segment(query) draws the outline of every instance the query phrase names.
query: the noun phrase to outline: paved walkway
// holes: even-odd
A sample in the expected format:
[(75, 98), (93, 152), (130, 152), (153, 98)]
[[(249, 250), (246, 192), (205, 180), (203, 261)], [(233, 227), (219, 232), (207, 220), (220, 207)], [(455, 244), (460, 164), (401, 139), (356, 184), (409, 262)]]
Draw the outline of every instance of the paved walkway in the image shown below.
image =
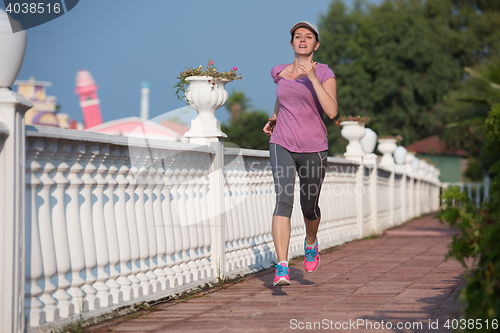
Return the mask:
[(162, 310), (140, 314), (136, 319), (118, 318), (89, 328), (87, 332), (187, 332), (191, 331), (216, 332), (263, 332), (318, 331), (332, 330), (344, 332), (452, 332), (444, 327), (447, 318), (458, 318), (458, 307), (457, 294), (464, 284), (462, 277), (463, 269), (459, 263), (451, 259), (443, 261), (453, 234), (433, 216), (427, 216), (386, 232), (383, 236), (353, 242), (321, 252), (321, 265), (314, 273), (305, 273), (302, 260), (292, 260), (290, 272), (292, 282), (290, 286), (272, 287), (274, 268), (246, 277), (243, 282), (208, 291), (187, 299), (170, 302), (159, 306)]

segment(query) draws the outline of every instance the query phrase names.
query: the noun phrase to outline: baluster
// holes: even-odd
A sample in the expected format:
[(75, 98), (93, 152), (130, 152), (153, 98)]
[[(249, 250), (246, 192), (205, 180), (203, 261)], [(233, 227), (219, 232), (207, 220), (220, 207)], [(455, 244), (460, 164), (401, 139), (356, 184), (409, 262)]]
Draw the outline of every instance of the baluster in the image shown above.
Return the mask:
[(256, 222), (256, 235), (255, 239), (256, 245), (258, 263), (262, 263), (265, 258), (265, 252), (264, 243), (265, 245), (264, 234), (265, 227), (264, 225), (265, 221), (269, 218), (266, 214), (266, 212), (262, 203), (262, 199), (265, 195), (265, 192), (263, 188), (262, 170), (260, 169), (260, 165), (255, 157), (250, 166), (250, 171), (253, 175), (254, 185), (255, 191), (253, 196), (254, 214), (256, 214), (257, 221)]
[(148, 257), (146, 261), (148, 268), (146, 275), (150, 278), (150, 283), (153, 288), (152, 292), (154, 293), (161, 290), (161, 284), (155, 272), (157, 269), (156, 259), (157, 255), (157, 244), (155, 232), (155, 226), (153, 206), (153, 187), (155, 184), (150, 175), (157, 172), (152, 163), (154, 157), (150, 155), (151, 149), (142, 149), (142, 153), (141, 156), (145, 162), (144, 166), (143, 179), (144, 185), (142, 194), (144, 202), (144, 215), (145, 219), (144, 224), (145, 229), (143, 229), (148, 240)]
[(245, 265), (243, 247), (244, 249), (243, 236), (243, 230), (241, 227), (241, 212), (238, 203), (237, 172), (232, 165), (228, 171), (228, 204), (231, 221), (231, 229), (227, 228), (227, 242), (228, 250), (233, 259), (233, 269), (241, 268)]
[(166, 151), (162, 150), (160, 153), (160, 157), (162, 166), (159, 170), (163, 171), (163, 174), (159, 177), (160, 185), (160, 194), (162, 209), (163, 230), (165, 241), (165, 259), (166, 265), (164, 269), (168, 283), (168, 289), (176, 288), (178, 284), (175, 271), (172, 268), (175, 263), (174, 257), (175, 249), (175, 237), (173, 227), (171, 205), (171, 195), (170, 190), (172, 183), (170, 178), (172, 171), (170, 167), (172, 163), (167, 157)]
[(238, 172), (238, 190), (239, 196), (237, 202), (238, 207), (239, 207), (242, 214), (242, 220), (238, 222), (240, 222), (241, 230), (244, 230), (244, 234), (243, 239), (245, 258), (246, 262), (245, 266), (247, 267), (254, 264), (254, 254), (252, 250), (253, 244), (252, 245), (253, 237), (254, 224), (251, 222), (250, 218), (249, 204), (250, 190), (248, 182), (246, 178), (246, 173), (244, 170), (244, 165), (242, 164), (243, 156), (238, 158), (242, 160), (237, 164)]
[(148, 293), (149, 285), (149, 279), (140, 270), (140, 249), (138, 229), (136, 218), (135, 203), (136, 199), (135, 192), (137, 185), (134, 175), (138, 174), (138, 170), (135, 166), (134, 162), (138, 158), (134, 157), (130, 157), (128, 150), (124, 154), (124, 158), (132, 160), (131, 165), (127, 174), (126, 179), (129, 185), (125, 188), (127, 224), (129, 230), (131, 258), (130, 264), (131, 266), (131, 273), (128, 277), (132, 283), (131, 287), (134, 293), (135, 298), (140, 297)]
[(71, 301), (74, 306), (75, 312), (79, 313), (84, 310), (84, 294), (81, 288), (85, 284), (85, 280), (80, 276), (80, 272), (85, 268), (85, 262), (84, 249), (80, 217), (79, 190), (80, 186), (84, 184), (77, 174), (83, 170), (83, 166), (79, 162), (81, 157), (85, 152), (85, 144), (78, 143), (71, 146), (71, 151), (66, 158), (69, 168), (67, 174), (68, 186), (66, 192), (67, 199), (66, 208), (66, 217), (67, 231), (69, 242), (69, 249), (71, 268), (70, 272), (71, 280), (71, 285), (67, 292), (72, 296)]
[(272, 177), (271, 167), (268, 161), (266, 161), (267, 164), (264, 170), (263, 176), (266, 195), (263, 197), (264, 201), (264, 206), (268, 208), (266, 208), (266, 216), (264, 220), (265, 229), (264, 234), (264, 238), (266, 254), (266, 260), (269, 261), (273, 260), (273, 253), (272, 246), (273, 246), (271, 229), (272, 223), (272, 215), (274, 211), (275, 195), (274, 190), (274, 181)]
[(232, 171), (226, 167), (225, 174), (224, 199), (223, 197), (226, 216), (225, 241), (226, 261), (226, 270), (229, 271), (235, 270), (238, 265), (236, 261), (235, 252), (235, 244), (236, 242), (235, 237), (233, 213), (233, 208), (231, 204), (231, 186), (232, 178), (231, 180)]
[[(244, 178), (244, 188), (247, 187), (247, 193), (246, 204), (248, 212), (247, 218), (250, 225), (250, 240), (249, 249), (251, 252), (251, 264), (253, 265), (257, 264), (259, 260), (258, 251), (257, 238), (258, 222), (257, 222), (259, 218), (255, 203), (256, 190), (255, 177), (254, 173), (249, 167), (247, 171), (247, 164), (245, 164), (243, 172)], [(244, 158), (242, 155), (241, 157), (243, 160)]]
[[(134, 284), (135, 288), (139, 288), (139, 281), (135, 275), (138, 270), (134, 272), (128, 267), (128, 263), (131, 262), (132, 254), (132, 245), (130, 240), (130, 236), (128, 222), (126, 189), (130, 182), (125, 177), (129, 170), (128, 163), (128, 148), (122, 147), (116, 152), (117, 156), (116, 163), (118, 167), (115, 178), (117, 185), (115, 192), (116, 200), (114, 207), (115, 218), (119, 256), (118, 269), (120, 273), (117, 281), (123, 294), (123, 300), (128, 301), (134, 299), (134, 289), (131, 284)], [(132, 262), (131, 265), (135, 266)]]
[(109, 254), (109, 280), (105, 283), (109, 288), (109, 292), (112, 296), (113, 304), (118, 304), (124, 301), (123, 293), (117, 280), (120, 276), (120, 273), (117, 269), (120, 259), (120, 252), (118, 242), (118, 236), (116, 227), (115, 210), (115, 189), (118, 183), (113, 177), (118, 170), (115, 163), (120, 154), (119, 147), (114, 147), (112, 148), (106, 145), (106, 147), (109, 151), (109, 154), (106, 158), (103, 164), (105, 169), (103, 176), (105, 183), (103, 194), (104, 203), (103, 204), (105, 227)]
[(186, 254), (189, 256), (189, 262), (187, 263), (190, 268), (193, 275), (193, 281), (199, 281), (201, 277), (201, 273), (198, 264), (196, 263), (199, 258), (197, 254), (198, 243), (197, 222), (195, 213), (194, 202), (194, 194), (193, 190), (195, 182), (193, 177), (196, 172), (196, 169), (192, 167), (187, 167), (187, 173), (185, 177), (185, 194), (186, 220), (187, 224), (184, 228), (188, 230), (189, 233), (190, 247)]
[(239, 172), (236, 165), (233, 164), (232, 167), (231, 183), (230, 187), (231, 195), (230, 194), (231, 205), (233, 212), (233, 220), (234, 240), (236, 241), (235, 252), (236, 261), (237, 267), (241, 268), (248, 266), (246, 255), (246, 251), (245, 244), (244, 240), (246, 236), (245, 231), (245, 226), (243, 222), (243, 214), (241, 202), (241, 195), (240, 188), (241, 184), (239, 181)]
[(174, 252), (175, 263), (172, 268), (176, 273), (175, 275), (180, 286), (190, 282), (191, 280), (189, 273), (189, 267), (187, 267), (187, 274), (184, 273), (186, 268), (183, 259), (183, 250), (185, 242), (182, 230), (180, 213), (179, 200), (181, 200), (182, 196), (179, 190), (181, 183), (180, 177), (181, 169), (179, 168), (178, 153), (173, 161), (174, 163), (168, 173), (170, 177), (172, 185), (171, 190), (171, 197), (172, 199), (171, 203), (172, 211), (171, 209), (172, 217), (173, 229), (175, 237), (175, 254)]
[(135, 189), (135, 206), (137, 229), (139, 239), (140, 259), (139, 257), (140, 267), (140, 274), (137, 275), (140, 280), (144, 295), (149, 295), (155, 290), (157, 290), (157, 282), (156, 275), (150, 271), (150, 267), (149, 264), (152, 263), (152, 258), (150, 258), (150, 252), (145, 209), (144, 192), (147, 183), (144, 176), (148, 171), (144, 166), (147, 159), (144, 155), (144, 149), (141, 149), (134, 153), (135, 162), (133, 164), (138, 169), (135, 175), (137, 185)]
[(180, 220), (180, 227), (182, 235), (182, 253), (181, 251), (182, 264), (180, 265), (186, 278), (186, 282), (189, 283), (194, 280), (193, 272), (191, 272), (191, 267), (187, 264), (190, 262), (189, 251), (191, 247), (190, 242), (190, 234), (188, 225), (189, 223), (186, 207), (186, 197), (187, 177), (188, 171), (185, 166), (186, 166), (186, 158), (185, 154), (181, 154), (181, 159), (180, 172), (178, 178), (179, 183), (178, 192), (178, 204), (177, 204), (179, 220)]
[(202, 261), (206, 270), (208, 278), (215, 276), (210, 260), (211, 256), (209, 248), (211, 245), (211, 238), (210, 219), (208, 211), (208, 202), (209, 180), (210, 156), (204, 153), (203, 158), (204, 167), (203, 165), (203, 173), (199, 180), (201, 184), (200, 193), (200, 199), (203, 228), (204, 238), (203, 236), (204, 241), (202, 250), (203, 252), (203, 257)]
[(46, 322), (45, 313), (42, 309), (42, 303), (37, 298), (44, 290), (36, 283), (43, 275), (42, 256), (39, 235), (39, 229), (36, 200), (36, 187), (42, 183), (35, 175), (41, 166), (37, 160), (38, 156), (43, 150), (42, 140), (27, 140), (26, 163), (26, 229), (25, 237), (26, 247), (25, 259), (26, 261), (25, 284), (25, 301), (24, 308), (25, 314), (28, 319), (27, 325), (30, 327), (36, 327), (42, 325)]
[(49, 177), (49, 173), (54, 170), (54, 165), (49, 162), (54, 154), (57, 150), (57, 144), (48, 140), (43, 140), (43, 151), (39, 156), (39, 162), (41, 166), (39, 170), (40, 175), (35, 175), (41, 183), (37, 192), (36, 201), (36, 206), (38, 209), (38, 217), (40, 237), (40, 244), (42, 256), (43, 272), (43, 282), (44, 286), (43, 291), (39, 298), (40, 301), (44, 303), (43, 309), (46, 315), (46, 321), (51, 322), (60, 319), (60, 310), (56, 305), (56, 300), (51, 294), (57, 290), (57, 287), (52, 283), (51, 279), (57, 272), (54, 242), (52, 228), (52, 222), (50, 200), (50, 189), (56, 183)]
[(166, 254), (166, 241), (164, 227), (161, 197), (161, 190), (164, 184), (164, 183), (160, 176), (164, 174), (164, 170), (160, 162), (160, 154), (159, 150), (155, 149), (153, 151), (153, 158), (154, 162), (148, 177), (149, 188), (152, 188), (150, 201), (152, 201), (154, 220), (154, 226), (149, 227), (148, 231), (153, 234), (149, 238), (156, 237), (156, 258), (157, 269), (153, 272), (157, 275), (161, 290), (165, 290), (170, 287), (165, 270), (167, 264), (164, 258)]
[(200, 272), (200, 278), (204, 280), (207, 276), (207, 272), (205, 268), (204, 262), (202, 262), (203, 257), (202, 250), (204, 243), (204, 229), (203, 218), (201, 212), (200, 190), (201, 186), (201, 182), (200, 178), (203, 174), (203, 166), (202, 162), (203, 154), (198, 152), (192, 152), (192, 158), (194, 162), (192, 165), (193, 175), (193, 179), (191, 180), (192, 186), (192, 199), (194, 208), (195, 224), (191, 224), (194, 228), (197, 235), (197, 245), (195, 250), (196, 258), (195, 264), (197, 265)]
[[(269, 248), (270, 254), (270, 261), (276, 261), (277, 258), (274, 244), (272, 236), (272, 221), (270, 221), (269, 224), (267, 236), (270, 249)], [(276, 194), (274, 184), (274, 180), (272, 175), (272, 171), (270, 171), (269, 174), (269, 182), (268, 184), (271, 198), (270, 203), (272, 203), (272, 211), (274, 211), (274, 207), (276, 203)]]
[(263, 207), (261, 203), (261, 199), (264, 194), (262, 190), (262, 185), (261, 170), (256, 169), (257, 163), (255, 159), (252, 159), (252, 163), (249, 171), (252, 177), (254, 190), (253, 191), (252, 199), (253, 206), (252, 210), (257, 220), (255, 224), (255, 248), (257, 252), (257, 263), (261, 263), (264, 259), (265, 255), (263, 234), (264, 232), (264, 226), (263, 224), (265, 219)]
[(92, 190), (92, 222), (94, 230), (95, 245), (97, 256), (97, 267), (96, 272), (97, 274), (96, 281), (93, 286), (97, 291), (96, 296), (99, 300), (100, 307), (110, 307), (113, 303), (113, 297), (110, 293), (110, 289), (107, 284), (110, 277), (105, 268), (109, 263), (109, 254), (107, 236), (104, 213), (104, 187), (107, 183), (103, 176), (106, 171), (106, 167), (103, 163), (109, 154), (109, 145), (96, 146), (98, 152), (92, 162), (96, 168), (93, 178), (96, 184)]
[(53, 180), (55, 183), (51, 197), (52, 217), (52, 224), (54, 239), (54, 246), (56, 254), (57, 276), (57, 290), (52, 296), (58, 300), (57, 306), (59, 307), (61, 317), (66, 317), (71, 316), (74, 312), (74, 305), (69, 301), (71, 297), (65, 290), (70, 287), (70, 283), (65, 276), (70, 270), (69, 244), (66, 224), (64, 191), (66, 186), (69, 182), (63, 174), (69, 167), (65, 160), (66, 156), (71, 150), (70, 144), (59, 141), (57, 146), (57, 150), (52, 158), (52, 162), (54, 166), (54, 173)]
[(91, 163), (98, 152), (98, 145), (88, 145), (85, 152), (81, 157), (80, 164), (85, 167), (82, 172), (81, 178), (83, 185), (80, 189), (79, 199), (81, 199), (80, 210), (81, 236), (82, 234), (85, 263), (85, 282), (81, 289), (85, 294), (85, 302), (84, 309), (92, 310), (100, 307), (99, 299), (96, 296), (97, 290), (91, 285), (96, 281), (96, 277), (92, 274), (92, 270), (97, 266), (97, 259), (92, 216), (92, 188), (97, 182), (90, 176), (97, 168)]

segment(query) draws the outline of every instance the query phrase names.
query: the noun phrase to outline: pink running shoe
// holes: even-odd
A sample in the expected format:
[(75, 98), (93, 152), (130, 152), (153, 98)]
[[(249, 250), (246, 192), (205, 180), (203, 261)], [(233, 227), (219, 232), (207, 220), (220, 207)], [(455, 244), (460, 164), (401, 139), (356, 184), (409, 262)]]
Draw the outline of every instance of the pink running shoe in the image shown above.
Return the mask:
[(307, 245), (305, 240), (304, 243), (305, 254), (304, 263), (304, 267), (307, 272), (312, 272), (316, 270), (318, 268), (320, 260), (319, 256), (318, 245), (318, 241), (316, 237), (315, 243), (312, 245)]
[(273, 286), (282, 285), (290, 285), (289, 268), (290, 267), (287, 267), (285, 263), (281, 263), (281, 265), (275, 265), (276, 270), (275, 275), (274, 281), (273, 282)]

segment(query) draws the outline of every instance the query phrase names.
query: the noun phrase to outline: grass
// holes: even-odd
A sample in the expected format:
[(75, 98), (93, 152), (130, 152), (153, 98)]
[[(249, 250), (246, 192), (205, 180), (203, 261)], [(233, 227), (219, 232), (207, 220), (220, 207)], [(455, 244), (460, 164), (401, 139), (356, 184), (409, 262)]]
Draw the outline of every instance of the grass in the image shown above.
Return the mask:
[(369, 236), (364, 237), (360, 239), (359, 240), (361, 241), (373, 239), (376, 239), (380, 236), (378, 235), (371, 235)]
[(219, 258), (219, 263), (217, 265), (217, 279), (219, 287), (222, 288), (224, 285), (226, 279), (224, 274), (221, 270), (221, 265), (220, 260)]
[(76, 322), (72, 322), (68, 324), (61, 328), (54, 331), (51, 331), (51, 333), (83, 333), (84, 329), (85, 317), (83, 313), (84, 311), (84, 298), (82, 298), (82, 301), (80, 307), (80, 312), (78, 318)]

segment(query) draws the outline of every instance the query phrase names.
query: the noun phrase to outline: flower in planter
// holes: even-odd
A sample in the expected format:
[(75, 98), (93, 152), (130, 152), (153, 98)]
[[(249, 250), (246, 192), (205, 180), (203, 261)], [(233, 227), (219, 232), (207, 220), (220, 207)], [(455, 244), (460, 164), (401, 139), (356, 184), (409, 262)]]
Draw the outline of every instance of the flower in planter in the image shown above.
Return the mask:
[(371, 119), (368, 117), (362, 117), (358, 115), (359, 116), (339, 116), (338, 118), (338, 122), (350, 121), (354, 121), (359, 123), (360, 124), (367, 124)]
[(403, 138), (402, 136), (398, 134), (399, 135), (392, 136), (388, 135), (390, 136), (382, 136), (378, 139), (395, 139), (397, 142), (398, 143), (402, 142)]
[(242, 79), (241, 74), (236, 73), (237, 67), (233, 67), (233, 69), (228, 72), (219, 72), (215, 66), (213, 61), (209, 59), (207, 66), (204, 69), (201, 65), (196, 69), (192, 67), (189, 69), (186, 67), (184, 71), (183, 70), (177, 78), (179, 80), (173, 88), (177, 88), (175, 94), (179, 100), (183, 100), (189, 83), (185, 78), (192, 76), (208, 76), (213, 78), (208, 81), (211, 85), (213, 89), (218, 81), (222, 80), (226, 80), (230, 81)]

